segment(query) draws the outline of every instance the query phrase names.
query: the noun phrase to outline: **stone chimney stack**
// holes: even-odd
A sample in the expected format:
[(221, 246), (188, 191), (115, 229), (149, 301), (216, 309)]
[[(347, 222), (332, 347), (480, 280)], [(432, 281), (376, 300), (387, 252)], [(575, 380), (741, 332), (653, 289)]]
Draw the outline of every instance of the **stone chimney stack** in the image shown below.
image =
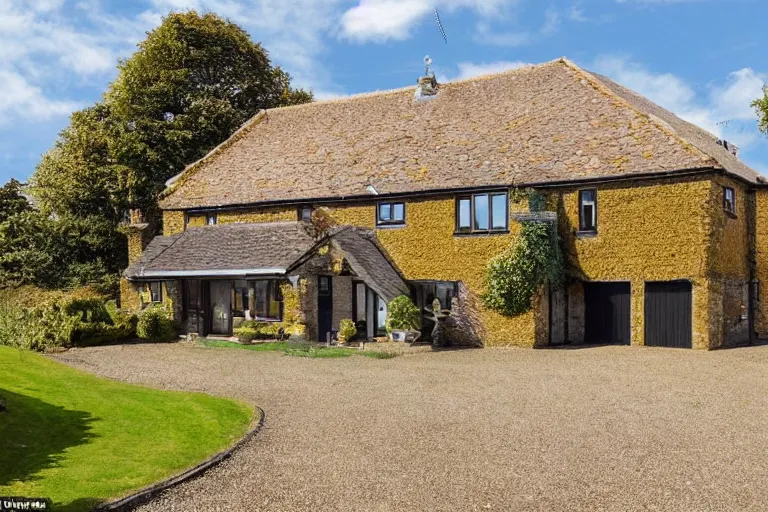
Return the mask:
[(430, 57), (426, 56), (424, 60), (426, 67), (425, 75), (419, 78), (417, 82), (418, 86), (416, 92), (416, 99), (425, 99), (437, 95), (438, 91), (438, 85), (434, 73), (430, 71), (432, 61)]
[(149, 224), (145, 222), (144, 216), (142, 211), (138, 209), (131, 209), (129, 212), (129, 224), (124, 226), (122, 230), (127, 237), (128, 245), (128, 256), (129, 264), (132, 264), (140, 258), (144, 250), (151, 240), (151, 231), (149, 228)]

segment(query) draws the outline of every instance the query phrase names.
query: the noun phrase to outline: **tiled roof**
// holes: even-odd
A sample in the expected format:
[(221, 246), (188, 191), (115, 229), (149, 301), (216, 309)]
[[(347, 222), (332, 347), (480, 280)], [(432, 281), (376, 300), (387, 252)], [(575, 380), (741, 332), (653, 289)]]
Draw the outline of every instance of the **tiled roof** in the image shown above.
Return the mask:
[[(140, 259), (126, 270), (125, 275), (128, 279), (171, 279), (183, 277), (230, 277), (264, 275), (280, 275), (290, 272), (295, 265), (320, 244), (312, 235), (310, 226), (301, 222), (275, 222), (258, 224), (236, 223), (217, 226), (208, 226), (189, 229), (177, 235), (155, 237), (146, 248)], [(344, 254), (353, 272), (362, 279), (378, 294), (389, 302), (399, 295), (409, 293), (408, 287), (401, 275), (385, 255), (372, 231), (343, 225), (323, 240), (331, 239)]]
[(710, 168), (722, 169), (754, 182), (758, 175), (714, 143), (715, 137), (606, 79), (592, 75), (564, 59), (540, 65), (442, 85), (437, 96), (428, 100), (414, 101), (415, 87), (271, 110), (256, 117), (228, 141), (190, 168), (166, 191), (160, 207), (168, 209), (237, 205), (286, 200), (353, 197), (364, 195), (369, 184), (380, 194), (488, 186), (507, 186)]
[(409, 295), (409, 288), (401, 275), (386, 256), (378, 243), (375, 235), (371, 230), (351, 227), (345, 227), (332, 236), (332, 239), (345, 254), (352, 270), (371, 288), (388, 303), (399, 295)]
[(125, 273), (127, 279), (171, 278), (183, 273), (187, 276), (193, 276), (280, 274), (313, 247), (316, 241), (308, 231), (305, 224), (298, 222), (277, 222), (260, 224), (232, 224), (194, 228), (170, 237), (158, 236), (151, 241), (138, 262), (128, 268)]

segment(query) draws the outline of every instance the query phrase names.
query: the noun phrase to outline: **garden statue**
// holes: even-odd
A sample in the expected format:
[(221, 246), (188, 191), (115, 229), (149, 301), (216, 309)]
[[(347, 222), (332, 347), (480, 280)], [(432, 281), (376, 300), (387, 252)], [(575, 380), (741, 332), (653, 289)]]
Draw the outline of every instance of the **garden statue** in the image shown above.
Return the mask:
[(438, 298), (435, 298), (432, 303), (432, 309), (425, 308), (425, 312), (430, 316), (427, 317), (435, 323), (431, 334), (432, 344), (435, 347), (450, 346), (450, 340), (445, 336), (446, 332), (446, 325), (452, 311), (442, 309), (442, 306)]

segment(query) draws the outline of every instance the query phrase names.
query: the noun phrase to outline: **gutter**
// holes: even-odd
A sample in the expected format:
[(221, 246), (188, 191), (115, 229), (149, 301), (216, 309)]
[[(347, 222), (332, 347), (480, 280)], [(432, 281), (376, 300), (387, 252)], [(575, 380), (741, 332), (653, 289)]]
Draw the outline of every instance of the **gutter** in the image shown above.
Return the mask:
[(170, 270), (152, 270), (140, 271), (128, 280), (145, 280), (168, 278), (186, 278), (209, 277), (247, 277), (251, 276), (284, 275), (287, 269), (281, 268), (260, 268), (258, 269), (242, 269), (220, 270), (180, 270), (176, 271)]
[(660, 178), (697, 176), (715, 173), (728, 176), (753, 186), (758, 185), (745, 179), (727, 172), (723, 168), (705, 167), (680, 170), (627, 174), (602, 177), (592, 177), (577, 179), (553, 181), (546, 181), (454, 188), (428, 189), (397, 193), (363, 194), (329, 197), (330, 196), (298, 199), (278, 200), (194, 208), (161, 208), (165, 211), (186, 211), (191, 213), (200, 212), (247, 209), (258, 207), (304, 205), (309, 203), (316, 204), (324, 204), (351, 201), (367, 202), (373, 199), (379, 200), (404, 198), (417, 196), (422, 197), (499, 190), (505, 190), (511, 188), (560, 188), (577, 187), (582, 185), (621, 182), (646, 181)]

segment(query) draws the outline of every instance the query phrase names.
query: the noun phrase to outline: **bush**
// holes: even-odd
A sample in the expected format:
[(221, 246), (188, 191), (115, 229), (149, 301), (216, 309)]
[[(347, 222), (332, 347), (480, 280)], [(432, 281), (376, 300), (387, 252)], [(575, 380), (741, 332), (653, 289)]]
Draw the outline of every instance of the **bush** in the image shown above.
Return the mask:
[(357, 334), (357, 330), (354, 322), (350, 319), (342, 319), (340, 322), (340, 327), (338, 335), (340, 343), (346, 343), (350, 341)]
[(144, 310), (139, 317), (136, 329), (137, 337), (154, 342), (164, 342), (173, 340), (176, 336), (174, 325), (165, 307), (161, 305), (154, 305)]
[(394, 330), (405, 330), (418, 329), (420, 325), (420, 313), (418, 307), (413, 303), (409, 297), (402, 295), (392, 300), (387, 307), (386, 330), (391, 333)]
[(70, 291), (52, 291), (42, 290), (32, 287), (24, 287), (12, 290), (4, 290), (0, 292), (0, 344), (21, 348), (40, 351), (55, 347), (85, 346), (120, 340), (135, 335), (135, 321), (126, 316), (120, 316), (115, 307), (115, 316), (111, 315), (103, 298), (90, 289), (78, 289)]
[(285, 337), (284, 330), (279, 322), (261, 322), (252, 320), (244, 322), (239, 326), (233, 329), (234, 334), (241, 343), (249, 343), (255, 340), (283, 340)]

